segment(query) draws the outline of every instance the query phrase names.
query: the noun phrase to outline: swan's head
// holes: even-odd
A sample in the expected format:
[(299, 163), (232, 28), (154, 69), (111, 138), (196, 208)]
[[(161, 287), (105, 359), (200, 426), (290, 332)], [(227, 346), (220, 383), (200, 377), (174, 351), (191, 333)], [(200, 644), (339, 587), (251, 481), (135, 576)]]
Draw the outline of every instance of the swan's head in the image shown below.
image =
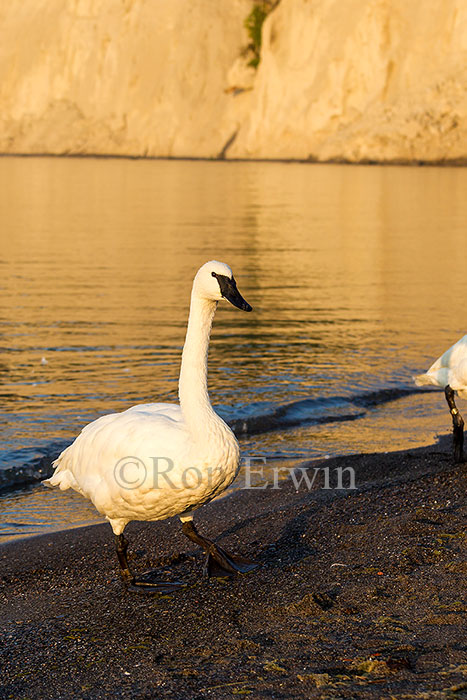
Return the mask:
[(193, 291), (199, 297), (215, 301), (225, 299), (238, 308), (248, 312), (252, 311), (252, 308), (241, 295), (238, 290), (231, 268), (224, 263), (212, 260), (206, 263), (199, 270), (195, 277), (193, 285)]

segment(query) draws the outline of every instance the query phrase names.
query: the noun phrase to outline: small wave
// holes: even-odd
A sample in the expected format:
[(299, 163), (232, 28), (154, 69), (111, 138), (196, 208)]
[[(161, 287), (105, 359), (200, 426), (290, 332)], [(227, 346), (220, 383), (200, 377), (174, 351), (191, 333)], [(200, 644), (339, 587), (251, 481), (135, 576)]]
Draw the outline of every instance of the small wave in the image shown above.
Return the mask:
[(19, 448), (19, 449), (6, 452), (0, 456), (0, 491), (10, 490), (23, 487), (49, 477), (53, 473), (52, 463), (60, 453), (69, 443), (64, 441), (55, 441), (43, 446)]
[(369, 408), (396, 400), (419, 393), (431, 393), (433, 389), (427, 388), (422, 388), (415, 386), (401, 387), (394, 387), (379, 389), (364, 393), (360, 395), (355, 395), (352, 400), (356, 405), (360, 405)]
[(251, 435), (301, 425), (324, 423), (357, 419), (366, 413), (361, 407), (357, 407), (350, 401), (341, 397), (333, 397), (326, 399), (302, 399), (283, 405), (272, 407), (266, 411), (260, 411), (244, 417), (234, 418), (227, 421), (237, 435)]
[(314, 399), (310, 398), (296, 400), (287, 404), (266, 407), (262, 404), (258, 404), (255, 412), (254, 405), (249, 407), (249, 412), (247, 416), (233, 417), (224, 415), (225, 411), (219, 411), (237, 435), (251, 435), (296, 426), (329, 423), (340, 421), (356, 420), (366, 415), (367, 409), (420, 392), (418, 387), (394, 387), (381, 389), (354, 395), (349, 397), (341, 396)]

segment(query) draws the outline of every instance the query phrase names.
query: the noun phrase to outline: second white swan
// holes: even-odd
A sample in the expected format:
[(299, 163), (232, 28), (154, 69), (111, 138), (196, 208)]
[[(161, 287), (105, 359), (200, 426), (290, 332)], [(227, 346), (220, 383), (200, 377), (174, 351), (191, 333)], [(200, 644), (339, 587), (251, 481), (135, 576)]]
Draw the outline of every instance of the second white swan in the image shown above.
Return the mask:
[(414, 377), (414, 381), (418, 386), (431, 385), (444, 389), (446, 399), (452, 417), (454, 457), (456, 464), (464, 461), (463, 447), (464, 439), (464, 421), (455, 403), (455, 394), (462, 398), (467, 398), (467, 335), (465, 335), (438, 358), (425, 373)]

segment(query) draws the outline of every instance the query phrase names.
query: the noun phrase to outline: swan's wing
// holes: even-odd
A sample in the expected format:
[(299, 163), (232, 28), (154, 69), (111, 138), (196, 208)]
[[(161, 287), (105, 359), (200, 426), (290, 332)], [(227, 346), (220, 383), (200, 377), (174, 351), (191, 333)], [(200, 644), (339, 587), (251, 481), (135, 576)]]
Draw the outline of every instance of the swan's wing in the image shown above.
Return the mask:
[(189, 452), (190, 442), (179, 406), (168, 404), (143, 404), (119, 413), (103, 416), (84, 427), (79, 436), (56, 460), (54, 475), (45, 483), (65, 489), (71, 487), (92, 500), (96, 504), (96, 493), (105, 486), (113, 491), (116, 486), (132, 490), (138, 482), (138, 489), (148, 490), (157, 488), (162, 474), (170, 472)]
[(414, 377), (415, 383), (420, 386), (425, 385), (434, 385), (443, 388), (449, 385), (464, 397), (463, 389), (467, 388), (467, 335), (465, 335), (445, 352), (444, 354), (433, 363), (426, 373)]
[(180, 407), (178, 404), (162, 403), (149, 403), (147, 404), (140, 404), (130, 408), (125, 412), (135, 412), (149, 414), (154, 416), (157, 415), (163, 415), (176, 422), (183, 422), (183, 415)]
[(467, 358), (467, 335), (465, 335), (445, 352), (441, 357), (437, 359), (429, 369), (427, 373), (435, 372), (441, 369), (451, 369), (453, 368)]

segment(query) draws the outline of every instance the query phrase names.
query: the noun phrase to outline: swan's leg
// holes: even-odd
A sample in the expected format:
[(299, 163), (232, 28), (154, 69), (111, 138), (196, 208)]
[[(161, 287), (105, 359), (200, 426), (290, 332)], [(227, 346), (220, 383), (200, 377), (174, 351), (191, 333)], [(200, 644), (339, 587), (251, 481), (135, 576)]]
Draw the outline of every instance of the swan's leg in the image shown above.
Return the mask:
[(258, 564), (240, 556), (231, 554), (207, 538), (200, 535), (191, 519), (182, 521), (182, 531), (189, 539), (204, 549), (207, 555), (204, 570), (207, 575), (213, 577), (221, 577), (232, 576), (238, 572), (245, 573), (257, 568)]
[(148, 571), (139, 578), (134, 577), (129, 567), (127, 556), (128, 543), (122, 534), (116, 536), (116, 549), (122, 575), (124, 579), (129, 585), (129, 590), (134, 590), (150, 592), (165, 593), (170, 592), (183, 586), (184, 584), (176, 581), (174, 582), (165, 581), (155, 578), (157, 575), (157, 571)]
[(117, 555), (121, 569), (122, 576), (128, 580), (134, 579), (129, 568), (126, 551), (127, 553), (128, 543), (122, 534), (119, 535), (116, 535), (116, 549)]
[(445, 388), (445, 395), (452, 416), (453, 428), (453, 435), (454, 457), (456, 464), (464, 461), (463, 449), (464, 435), (463, 428), (464, 430), (464, 421), (455, 404), (455, 392), (448, 384)]

